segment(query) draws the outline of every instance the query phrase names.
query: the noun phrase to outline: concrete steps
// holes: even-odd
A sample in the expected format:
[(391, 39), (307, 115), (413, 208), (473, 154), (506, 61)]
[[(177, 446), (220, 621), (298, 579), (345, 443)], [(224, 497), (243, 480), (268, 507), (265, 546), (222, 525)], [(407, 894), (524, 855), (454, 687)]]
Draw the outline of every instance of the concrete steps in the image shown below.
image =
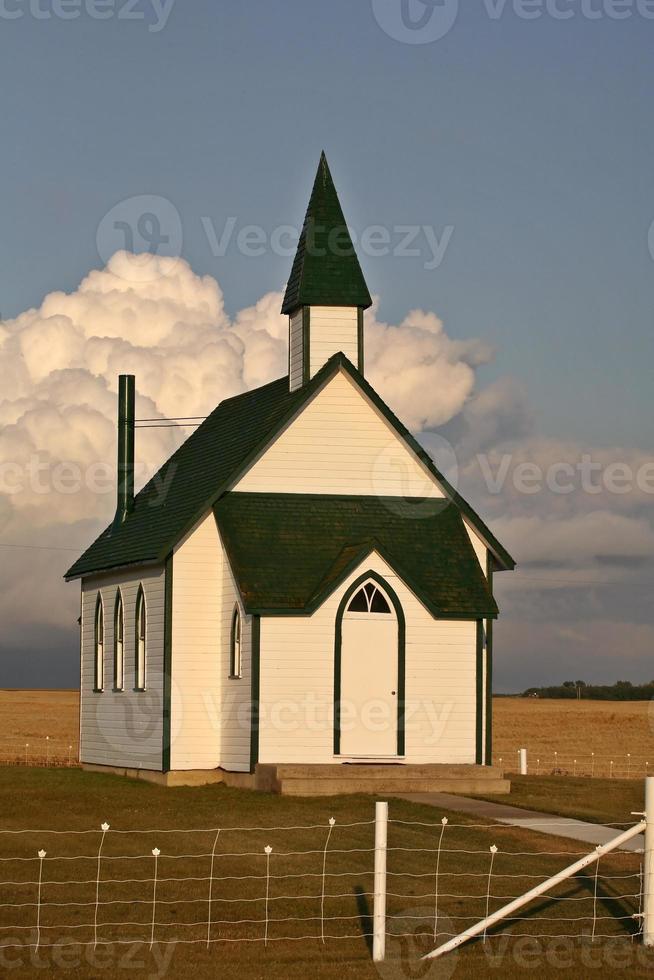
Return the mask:
[(333, 764), (317, 765), (283, 764), (278, 765), (260, 764), (256, 767), (255, 784), (257, 789), (289, 796), (327, 796), (359, 793), (397, 795), (442, 792), (468, 794), (500, 794), (510, 792), (510, 782), (503, 778), (503, 772), (497, 768), (472, 765), (411, 765), (362, 763), (358, 764)]

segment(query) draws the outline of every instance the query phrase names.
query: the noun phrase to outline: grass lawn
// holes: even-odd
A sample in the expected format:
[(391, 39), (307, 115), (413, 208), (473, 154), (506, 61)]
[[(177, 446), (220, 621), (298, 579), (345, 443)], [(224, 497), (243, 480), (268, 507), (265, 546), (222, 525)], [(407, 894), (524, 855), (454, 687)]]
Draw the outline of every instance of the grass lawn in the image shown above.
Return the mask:
[(627, 825), (637, 821), (630, 813), (644, 810), (644, 780), (632, 780), (578, 778), (567, 776), (526, 776), (510, 775), (511, 785), (510, 794), (481, 797), (492, 801), (610, 825)]
[[(391, 799), (389, 836), (388, 961), (374, 966), (365, 933), (370, 932), (374, 800), (365, 796), (294, 800), (217, 786), (168, 789), (116, 777), (71, 770), (0, 768), (0, 927), (1, 943), (21, 941), (22, 949), (0, 950), (0, 974), (20, 978), (64, 974), (74, 977), (269, 978), (409, 978), (523, 977), (537, 970), (543, 976), (646, 976), (654, 965), (633, 935), (634, 894), (638, 889), (638, 858), (627, 853), (603, 858), (598, 890), (598, 937), (593, 945), (576, 937), (590, 925), (577, 919), (592, 913), (595, 880), (592, 869), (557, 889), (559, 901), (543, 898), (524, 918), (426, 968), (418, 958), (433, 947), (436, 852), (443, 814), (427, 806)], [(577, 858), (581, 845), (509, 827), (478, 828), (462, 815), (448, 814), (439, 877), (439, 942), (485, 915), (490, 844), (497, 844), (489, 906), (492, 910)], [(61, 936), (86, 942), (93, 940), (99, 825), (105, 819), (112, 825), (103, 845), (98, 896), (106, 904), (98, 909), (98, 939), (111, 945), (32, 950), (26, 944), (35, 942), (37, 850), (44, 847), (42, 903), (41, 916), (42, 944)], [(320, 942), (320, 903), (324, 848), (330, 816), (337, 820), (328, 846), (325, 909), (327, 936), (354, 936)], [(262, 944), (266, 844), (272, 845), (269, 944)], [(160, 847), (154, 947), (131, 941), (151, 935), (153, 854)], [(176, 940), (206, 940), (210, 854), (216, 844), (213, 889), (212, 944)], [(156, 831), (205, 828), (200, 835)], [(87, 835), (53, 834), (58, 830), (93, 830)], [(256, 830), (265, 828), (312, 827), (304, 830)], [(115, 831), (151, 830), (145, 834), (119, 834)], [(29, 834), (6, 833), (30, 828)], [(287, 936), (311, 937), (294, 942)]]

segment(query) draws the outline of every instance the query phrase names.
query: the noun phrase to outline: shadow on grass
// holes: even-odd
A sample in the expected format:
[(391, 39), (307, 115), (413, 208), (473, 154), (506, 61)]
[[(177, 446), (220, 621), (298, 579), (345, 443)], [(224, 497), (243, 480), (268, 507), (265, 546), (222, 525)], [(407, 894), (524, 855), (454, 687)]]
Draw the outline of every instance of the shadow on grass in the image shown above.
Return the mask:
[[(620, 924), (626, 935), (632, 937), (639, 934), (641, 928), (638, 919), (633, 917), (637, 909), (638, 895), (632, 898), (617, 894), (612, 895), (609, 889), (603, 884), (600, 876), (597, 889), (598, 918), (601, 914), (600, 906)], [(575, 883), (559, 896), (542, 896), (514, 914), (524, 921), (537, 920), (538, 916), (550, 911), (559, 910), (558, 902), (562, 899), (577, 899), (580, 887), (588, 892), (588, 899), (592, 902), (595, 891), (595, 875), (581, 872), (570, 880)], [(507, 930), (507, 921), (500, 921), (485, 932), (487, 937), (497, 937)], [(480, 934), (468, 942), (472, 946), (484, 942), (484, 935)], [(584, 935), (580, 930), (579, 940), (591, 938), (589, 934)], [(593, 920), (593, 915), (589, 914), (586, 918), (589, 927)], [(515, 925), (515, 919), (508, 924)], [(550, 938), (556, 938), (556, 932)]]
[(368, 899), (363, 886), (358, 885), (354, 887), (354, 893), (359, 921), (364, 939), (369, 953), (372, 958), (373, 951), (373, 918), (371, 914)]

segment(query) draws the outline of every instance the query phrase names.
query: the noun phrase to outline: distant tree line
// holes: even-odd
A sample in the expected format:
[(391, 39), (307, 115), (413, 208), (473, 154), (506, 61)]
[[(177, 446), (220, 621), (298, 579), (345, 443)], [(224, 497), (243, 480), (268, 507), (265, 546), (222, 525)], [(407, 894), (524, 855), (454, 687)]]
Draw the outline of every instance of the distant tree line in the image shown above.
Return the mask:
[(529, 697), (564, 699), (608, 700), (624, 701), (649, 700), (654, 698), (654, 680), (638, 686), (628, 681), (620, 680), (612, 685), (596, 685), (588, 684), (582, 680), (573, 681), (569, 680), (558, 686), (540, 687), (529, 687), (522, 696)]

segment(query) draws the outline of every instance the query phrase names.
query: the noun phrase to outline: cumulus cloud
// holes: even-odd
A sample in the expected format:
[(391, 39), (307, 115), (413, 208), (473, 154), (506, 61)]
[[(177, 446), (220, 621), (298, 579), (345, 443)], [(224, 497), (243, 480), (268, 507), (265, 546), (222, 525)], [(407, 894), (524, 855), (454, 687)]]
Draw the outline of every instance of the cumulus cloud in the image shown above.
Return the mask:
[[(114, 499), (116, 385), (119, 373), (136, 374), (138, 418), (205, 416), (219, 401), (287, 373), (287, 318), (280, 315), (281, 293), (270, 293), (232, 318), (226, 314), (221, 286), (210, 276), (198, 277), (183, 259), (148, 256), (148, 276), (139, 275), (140, 258), (118, 251), (104, 269), (91, 271), (73, 293), (51, 292), (38, 307), (0, 324), (0, 532), (4, 542), (82, 549), (111, 517)], [(415, 430), (441, 425), (459, 412), (475, 388), (475, 367), (492, 356), (483, 341), (455, 342), (448, 337), (440, 320), (432, 313), (412, 311), (399, 327), (379, 322), (374, 309), (366, 322), (368, 376), (400, 416)], [(4, 626), (27, 615), (56, 622), (71, 614), (76, 601), (68, 589), (68, 603), (61, 601), (61, 584), (52, 572), (52, 560), (27, 549), (16, 553), (10, 574), (5, 571), (0, 608)], [(182, 439), (178, 429), (146, 429), (137, 431), (137, 475), (141, 484)], [(39, 607), (27, 609), (15, 599), (28, 578), (39, 583)]]
[[(204, 416), (225, 398), (265, 383), (287, 372), (287, 318), (280, 315), (281, 293), (270, 293), (232, 318), (226, 313), (221, 287), (211, 276), (197, 276), (183, 259), (149, 256), (149, 276), (135, 275), (134, 256), (119, 251), (103, 269), (90, 272), (73, 293), (53, 292), (38, 306), (0, 324), (0, 540), (6, 560), (0, 569), (0, 612), (5, 643), (24, 644), (27, 628), (70, 629), (71, 664), (75, 654), (76, 589), (64, 587), (60, 574), (110, 519), (114, 508), (116, 386), (119, 373), (134, 373), (137, 381), (137, 418)], [(366, 316), (366, 376), (389, 405), (430, 450), (438, 450), (458, 478), (460, 486), (527, 571), (507, 578), (507, 609), (514, 625), (514, 643), (522, 643), (516, 622), (554, 617), (562, 629), (577, 630), (580, 604), (573, 605), (569, 592), (553, 599), (553, 591), (578, 579), (584, 604), (592, 600), (584, 590), (586, 579), (629, 583), (633, 564), (646, 563), (654, 550), (651, 515), (652, 493), (638, 485), (629, 494), (586, 494), (577, 486), (572, 494), (523, 494), (513, 478), (519, 464), (537, 464), (543, 471), (563, 461), (575, 465), (586, 450), (574, 442), (549, 439), (538, 433), (524, 386), (509, 377), (480, 388), (477, 370), (495, 355), (483, 339), (453, 340), (434, 312), (413, 310), (397, 325), (380, 320), (376, 303)], [(137, 442), (138, 480), (141, 484), (180, 442), (186, 429), (139, 429)], [(593, 448), (592, 457), (605, 468), (624, 460), (636, 471), (649, 463), (637, 449)], [(497, 476), (508, 454), (510, 462), (498, 491), (489, 487), (488, 472)]]

